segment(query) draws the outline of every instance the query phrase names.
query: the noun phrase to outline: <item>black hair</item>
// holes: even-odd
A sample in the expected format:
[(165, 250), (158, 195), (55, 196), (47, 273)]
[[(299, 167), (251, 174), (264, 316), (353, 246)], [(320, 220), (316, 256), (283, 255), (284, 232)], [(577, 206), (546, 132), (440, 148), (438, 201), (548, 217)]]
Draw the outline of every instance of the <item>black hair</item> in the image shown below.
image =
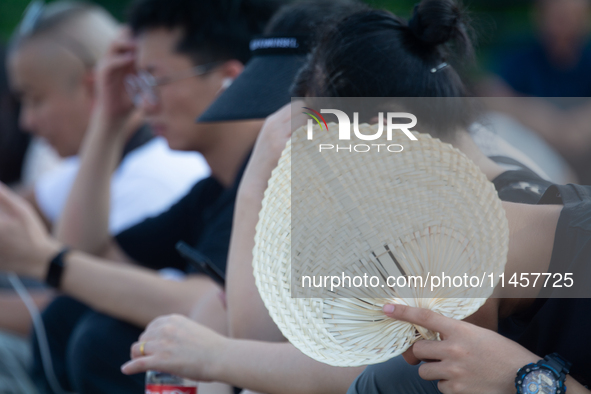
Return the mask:
[[(415, 7), (413, 16), (408, 23), (387, 11), (367, 9), (348, 16), (328, 30), (319, 41), (306, 65), (300, 71), (293, 88), (293, 96), (326, 97), (448, 97), (455, 98), (466, 97), (470, 94), (454, 67), (444, 65), (471, 59), (473, 51), (467, 22), (461, 8), (452, 0), (424, 0)], [(444, 124), (442, 128), (453, 129), (468, 126), (472, 120), (472, 112), (458, 106), (458, 100), (442, 101), (437, 113), (429, 109), (430, 115), (441, 130), (442, 123), (434, 120), (444, 113), (449, 124)]]
[(265, 29), (264, 34), (271, 34), (275, 32), (288, 32), (296, 34), (303, 34), (311, 36), (312, 40), (322, 34), (326, 28), (331, 26), (338, 21), (355, 12), (367, 9), (367, 6), (357, 0), (303, 0), (282, 6), (271, 19)]
[(269, 19), (284, 1), (276, 0), (135, 0), (129, 10), (128, 15), (128, 21), (134, 34), (140, 34), (148, 30), (163, 27), (169, 29), (181, 29), (182, 37), (178, 43), (177, 48), (178, 52), (188, 55), (196, 64), (236, 59), (244, 63), (250, 58), (249, 43), (253, 35), (261, 34)]

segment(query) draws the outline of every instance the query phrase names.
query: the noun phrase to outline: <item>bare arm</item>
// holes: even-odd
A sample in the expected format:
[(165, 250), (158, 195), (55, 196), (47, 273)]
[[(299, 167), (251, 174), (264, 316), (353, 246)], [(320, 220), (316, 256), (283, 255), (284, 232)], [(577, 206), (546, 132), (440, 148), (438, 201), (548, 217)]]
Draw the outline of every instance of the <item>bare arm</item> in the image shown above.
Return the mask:
[[(253, 391), (271, 394), (294, 394), (298, 393), (314, 394), (345, 393), (358, 375), (364, 371), (365, 367), (347, 368), (333, 367), (316, 361), (306, 356), (289, 343), (277, 343), (237, 340), (233, 340), (223, 349), (218, 379)], [(240, 363), (234, 361), (230, 369), (225, 367), (232, 360), (240, 360)]]
[(292, 122), (290, 105), (286, 105), (267, 119), (257, 140), (254, 151), (246, 169), (240, 187), (236, 203), (233, 228), (228, 259), (227, 278), (227, 285), (228, 319), (230, 336), (237, 338), (259, 339), (269, 341), (282, 341), (283, 337), (271, 318), (256, 288), (252, 265), (252, 251), (255, 244), (254, 240), (256, 224), (267, 184), (285, 146), (291, 135), (292, 124), (296, 125), (303, 120), (297, 119)]
[[(139, 340), (132, 348), (133, 360), (125, 365), (122, 369), (125, 374), (132, 374), (151, 369), (155, 369), (199, 380), (224, 382), (253, 391), (270, 394), (316, 394), (345, 393), (356, 377), (363, 371), (365, 367), (351, 368), (333, 367), (316, 361), (306, 356), (289, 343), (278, 343), (233, 339), (226, 338), (203, 326), (183, 317), (174, 315), (159, 318), (150, 324)], [(145, 342), (144, 349), (146, 356), (140, 355), (139, 346), (140, 342)]]
[[(66, 268), (62, 277), (60, 290), (99, 311), (130, 323), (143, 327), (158, 316), (173, 313), (189, 315), (196, 301), (217, 286), (207, 277), (200, 275), (189, 276), (185, 281), (172, 281), (161, 278), (155, 271), (132, 265), (121, 265), (80, 252), (72, 252), (65, 259)], [(47, 263), (56, 250), (46, 256), (38, 263), (26, 270), (21, 273), (41, 280), (47, 269)]]
[[(182, 282), (171, 281), (163, 279), (154, 271), (132, 265), (117, 264), (75, 250), (65, 257), (65, 267), (61, 280), (60, 290), (100, 311), (137, 325), (144, 326), (156, 317), (165, 314), (174, 313), (189, 314), (195, 302), (215, 285), (210, 279), (202, 276), (195, 276)], [(63, 247), (61, 243), (50, 237), (39, 218), (29, 204), (0, 183), (0, 269), (41, 280), (46, 276), (50, 260)]]
[(111, 183), (111, 177), (119, 162), (125, 142), (124, 133), (111, 133), (107, 130), (111, 127), (100, 109), (94, 112), (92, 121), (82, 149), (80, 167), (61, 216), (55, 228), (55, 238), (76, 249), (97, 255), (105, 255), (114, 242), (109, 232), (109, 222)]
[[(509, 225), (509, 248), (505, 270), (505, 277), (510, 278), (516, 272), (518, 276), (522, 273), (547, 272), (549, 267), (552, 254), (557, 223), (562, 209), (562, 205), (532, 205), (503, 202)], [(520, 287), (507, 286), (495, 289), (495, 296), (503, 298), (518, 298), (523, 300), (536, 297), (543, 286), (543, 281), (537, 281), (536, 286)]]
[(241, 190), (238, 196), (235, 208), (234, 223), (228, 260), (226, 293), (228, 302), (228, 320), (230, 336), (236, 338), (246, 338), (271, 341), (283, 341), (284, 338), (272, 320), (260, 296), (255, 283), (252, 266), (252, 250), (254, 246), (255, 227), (258, 220), (258, 214), (261, 208), (262, 196), (264, 189), (259, 193)]
[(124, 253), (117, 249), (109, 231), (109, 220), (111, 187), (111, 177), (121, 158), (124, 146), (129, 136), (140, 124), (140, 119), (125, 91), (123, 83), (125, 75), (133, 71), (134, 53), (134, 43), (127, 37), (122, 37), (113, 43), (109, 52), (99, 66), (96, 72), (97, 100), (81, 151), (81, 164), (66, 205), (55, 231), (56, 238), (69, 246), (92, 254), (113, 257), (126, 260)]

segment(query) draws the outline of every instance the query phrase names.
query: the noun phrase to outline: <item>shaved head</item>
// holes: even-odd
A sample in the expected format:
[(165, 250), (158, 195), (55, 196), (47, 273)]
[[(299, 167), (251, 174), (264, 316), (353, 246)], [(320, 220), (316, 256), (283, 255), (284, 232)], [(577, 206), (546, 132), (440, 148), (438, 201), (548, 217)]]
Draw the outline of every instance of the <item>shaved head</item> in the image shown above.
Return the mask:
[(33, 26), (23, 25), (22, 21), (11, 40), (10, 51), (14, 52), (30, 43), (41, 41), (47, 45), (51, 43), (61, 46), (79, 59), (88, 68), (94, 67), (98, 61), (106, 52), (118, 32), (118, 24), (114, 18), (98, 6), (81, 3), (58, 1), (44, 7), (41, 15)]
[(20, 118), (21, 128), (47, 139), (62, 156), (69, 156), (77, 154), (88, 125), (94, 102), (94, 67), (108, 50), (120, 30), (116, 20), (100, 7), (83, 3), (59, 1), (44, 5), (38, 18), (25, 18), (12, 36), (7, 61), (7, 67), (11, 89), (21, 98), (22, 104)]

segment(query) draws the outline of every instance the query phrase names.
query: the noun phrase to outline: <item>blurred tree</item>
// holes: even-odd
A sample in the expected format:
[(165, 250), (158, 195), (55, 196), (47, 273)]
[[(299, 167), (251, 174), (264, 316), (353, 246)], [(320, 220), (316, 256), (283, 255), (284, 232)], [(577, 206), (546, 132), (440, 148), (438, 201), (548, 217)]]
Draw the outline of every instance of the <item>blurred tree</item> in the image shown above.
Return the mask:
[[(534, 0), (462, 0), (464, 4), (470, 11), (473, 17), (473, 22), (478, 44), (478, 58), (480, 66), (487, 67), (499, 48), (505, 49), (520, 43), (524, 37), (530, 35), (532, 28), (531, 20), (529, 11)], [(7, 40), (19, 21), (30, 0), (0, 0), (0, 42)], [(405, 18), (410, 17), (414, 5), (421, 0), (363, 0), (377, 8), (385, 8)], [(124, 19), (125, 12), (130, 0), (95, 0), (95, 2), (102, 5), (120, 20)]]
[[(11, 33), (19, 22), (24, 11), (30, 2), (30, 0), (0, 0), (0, 40), (5, 41), (10, 37)], [(126, 8), (129, 3), (129, 0), (95, 0), (94, 2), (103, 6), (119, 20), (123, 20)]]

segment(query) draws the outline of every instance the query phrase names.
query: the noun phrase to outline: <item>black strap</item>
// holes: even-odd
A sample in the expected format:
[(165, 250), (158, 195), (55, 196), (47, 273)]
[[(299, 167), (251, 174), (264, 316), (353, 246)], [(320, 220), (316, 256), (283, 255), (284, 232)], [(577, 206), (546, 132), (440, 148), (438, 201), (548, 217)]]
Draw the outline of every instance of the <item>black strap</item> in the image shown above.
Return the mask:
[(545, 364), (555, 370), (559, 374), (568, 374), (572, 365), (572, 364), (562, 357), (557, 353), (552, 353), (552, 354), (545, 356), (544, 360), (540, 360), (539, 364)]
[(47, 274), (45, 281), (46, 284), (56, 289), (59, 289), (61, 284), (61, 278), (62, 278), (65, 265), (64, 260), (64, 256), (69, 252), (69, 248), (64, 248), (54, 257), (50, 261)]
[(571, 184), (566, 185), (551, 185), (546, 191), (538, 203), (539, 204), (562, 204), (565, 206), (572, 206), (578, 204), (583, 201), (591, 201), (591, 186), (587, 186)]

